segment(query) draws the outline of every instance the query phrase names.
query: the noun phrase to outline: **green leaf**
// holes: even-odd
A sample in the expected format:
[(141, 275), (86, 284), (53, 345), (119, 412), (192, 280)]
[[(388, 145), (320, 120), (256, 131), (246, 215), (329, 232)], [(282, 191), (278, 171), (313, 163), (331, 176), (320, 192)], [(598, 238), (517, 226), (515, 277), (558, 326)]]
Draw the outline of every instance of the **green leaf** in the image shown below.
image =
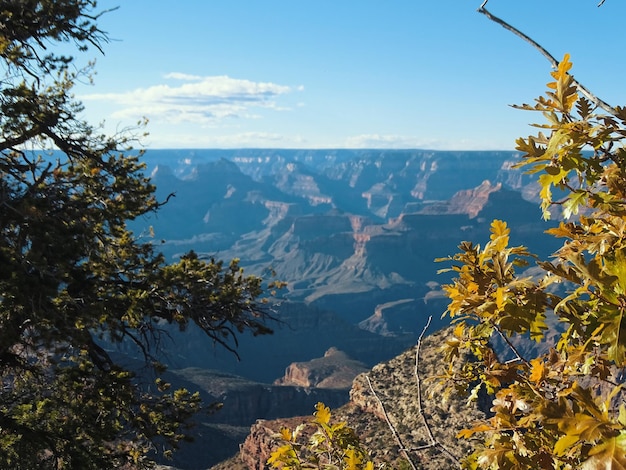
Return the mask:
[(587, 192), (578, 190), (572, 193), (567, 199), (563, 205), (563, 218), (568, 219), (573, 215), (578, 215), (580, 207), (585, 205), (587, 197)]

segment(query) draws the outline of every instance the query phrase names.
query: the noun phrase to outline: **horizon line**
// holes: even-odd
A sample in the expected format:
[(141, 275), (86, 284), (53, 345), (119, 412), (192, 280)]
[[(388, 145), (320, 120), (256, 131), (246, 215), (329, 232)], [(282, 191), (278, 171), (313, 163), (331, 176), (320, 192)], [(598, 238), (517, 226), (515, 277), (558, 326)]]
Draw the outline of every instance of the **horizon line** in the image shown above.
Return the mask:
[(290, 151), (335, 151), (339, 150), (352, 151), (418, 151), (441, 152), (510, 152), (522, 153), (518, 150), (512, 149), (440, 149), (413, 147), (399, 148), (375, 147), (308, 147), (304, 148), (294, 147), (145, 147), (132, 150), (142, 150), (146, 151), (153, 150), (181, 151), (192, 150), (208, 150), (231, 151), (287, 150)]

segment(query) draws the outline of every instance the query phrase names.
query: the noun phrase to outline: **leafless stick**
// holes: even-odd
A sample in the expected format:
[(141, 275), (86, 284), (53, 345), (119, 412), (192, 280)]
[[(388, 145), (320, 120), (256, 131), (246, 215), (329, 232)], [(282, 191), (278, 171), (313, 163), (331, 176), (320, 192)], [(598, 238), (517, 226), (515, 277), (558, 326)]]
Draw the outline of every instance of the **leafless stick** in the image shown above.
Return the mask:
[(419, 450), (431, 447), (438, 447), (444, 454), (458, 465), (460, 465), (459, 461), (448, 449), (435, 439), (423, 408), (422, 391), (421, 386), (422, 382), (419, 370), (421, 344), (424, 336), (432, 320), (432, 316), (429, 316), (428, 320), (419, 337), (417, 342), (414, 374), (416, 379), (418, 400), (418, 410), (422, 419), (425, 428), (428, 434), (430, 440), (430, 444), (426, 446), (422, 446), (411, 450)]
[(382, 401), (377, 394), (374, 389), (370, 379), (368, 375), (365, 375), (371, 392), (378, 402), (388, 426), (402, 454), (409, 463), (413, 470), (418, 470), (407, 451), (407, 449), (402, 440), (399, 434), (394, 426), (391, 422), (385, 407)]
[(425, 418), (422, 401), (421, 379), (419, 371), (420, 351), (421, 347), (421, 343), (426, 332), (430, 325), (433, 316), (429, 316), (428, 320), (419, 337), (417, 342), (414, 374), (416, 379), (417, 386), (418, 402), (418, 410), (424, 421), (425, 426), (428, 432), (431, 442), (434, 442), (434, 438), (429, 426)]
[[(515, 361), (519, 361), (530, 367), (530, 363), (523, 357), (521, 355), (515, 346), (511, 342), (507, 336), (503, 333), (498, 325), (491, 321), (491, 324), (503, 340), (515, 355)], [(508, 364), (511, 361), (507, 361)]]
[[(531, 38), (505, 21), (491, 14), (485, 7), (488, 1), (489, 0), (485, 0), (478, 9), (478, 12), (485, 15), (489, 19), (500, 25), (527, 42), (541, 53), (545, 57), (546, 57), (554, 68), (558, 68), (559, 62), (543, 47)], [(612, 115), (617, 117), (618, 111), (607, 103), (596, 96), (588, 90), (573, 77), (572, 78), (573, 82), (577, 89), (582, 94), (597, 107), (601, 108)], [(602, 1), (599, 6), (604, 2)]]
[(418, 338), (416, 349), (415, 367), (414, 371), (417, 387), (418, 410), (422, 418), (422, 421), (429, 437), (430, 443), (418, 447), (408, 448), (404, 445), (402, 439), (391, 421), (383, 403), (375, 391), (370, 379), (366, 374), (366, 378), (371, 392), (378, 402), (388, 426), (402, 454), (406, 459), (414, 470), (418, 470), (408, 453), (425, 450), (431, 448), (439, 448), (441, 452), (445, 455), (457, 465), (460, 465), (460, 461), (445, 446), (435, 439), (424, 411), (423, 404), (421, 384), (422, 383), (419, 371), (420, 352), (422, 341), (432, 320), (430, 315), (426, 324)]

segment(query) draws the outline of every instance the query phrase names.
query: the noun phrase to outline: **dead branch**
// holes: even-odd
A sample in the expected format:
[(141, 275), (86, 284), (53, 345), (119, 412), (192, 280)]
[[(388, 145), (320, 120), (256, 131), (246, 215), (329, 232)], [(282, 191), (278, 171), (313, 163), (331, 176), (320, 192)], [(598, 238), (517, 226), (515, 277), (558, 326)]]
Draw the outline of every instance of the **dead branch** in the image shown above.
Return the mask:
[[(512, 25), (489, 12), (485, 7), (489, 0), (485, 0), (478, 9), (477, 11), (485, 16), (489, 19), (521, 38), (540, 52), (551, 64), (554, 69), (558, 68), (559, 63), (544, 47)], [(578, 91), (597, 107), (602, 109), (613, 116), (617, 116), (618, 113), (616, 109), (592, 93), (572, 76), (574, 85), (577, 87)], [(600, 6), (605, 2), (602, 0), (598, 6)]]
[(374, 389), (370, 379), (368, 375), (365, 375), (366, 379), (368, 383), (370, 390), (375, 398), (378, 402), (388, 426), (397, 444), (399, 449), (404, 457), (408, 462), (413, 470), (418, 470), (415, 464), (408, 453), (407, 449), (395, 427), (391, 422), (385, 407), (382, 401), (377, 394)]
[(523, 362), (526, 366), (530, 367), (529, 361), (522, 356), (517, 349), (506, 335), (502, 331), (499, 326), (494, 322), (490, 322), (492, 327), (493, 327), (515, 356), (514, 360), (510, 361), (507, 361), (507, 363), (512, 362)]
[(418, 338), (416, 349), (415, 369), (414, 372), (416, 380), (417, 388), (418, 411), (422, 419), (423, 424), (427, 432), (430, 443), (417, 447), (407, 448), (403, 442), (401, 437), (390, 419), (386, 409), (382, 401), (374, 389), (369, 376), (365, 375), (371, 392), (378, 402), (388, 426), (396, 442), (401, 453), (414, 470), (418, 470), (409, 453), (410, 452), (417, 452), (432, 448), (437, 448), (458, 466), (460, 466), (460, 462), (444, 445), (437, 441), (433, 434), (428, 421), (426, 417), (423, 405), (422, 388), (422, 380), (419, 372), (420, 352), (422, 341), (429, 327), (433, 316), (429, 316), (426, 324)]
[(417, 342), (414, 374), (416, 381), (418, 398), (418, 410), (422, 419), (423, 424), (429, 437), (430, 443), (429, 445), (419, 447), (410, 450), (415, 451), (422, 450), (431, 447), (438, 447), (444, 455), (445, 455), (456, 464), (460, 466), (460, 461), (442, 444), (435, 439), (425, 413), (423, 405), (422, 388), (422, 382), (419, 370), (421, 344), (424, 336), (429, 327), (432, 320), (432, 316), (429, 316), (428, 320), (419, 337)]

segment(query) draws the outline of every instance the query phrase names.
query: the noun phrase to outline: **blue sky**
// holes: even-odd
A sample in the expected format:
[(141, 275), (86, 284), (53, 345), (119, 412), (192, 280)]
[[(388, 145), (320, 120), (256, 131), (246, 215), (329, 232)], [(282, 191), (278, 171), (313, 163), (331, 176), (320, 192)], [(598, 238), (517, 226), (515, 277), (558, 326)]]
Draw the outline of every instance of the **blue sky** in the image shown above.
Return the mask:
[[(99, 0), (99, 9), (120, 6), (102, 17), (99, 25), (111, 35), (103, 57), (92, 52), (83, 59), (97, 59), (94, 86), (79, 85), (74, 92), (86, 105), (86, 116), (93, 124), (103, 121), (110, 132), (131, 125), (143, 116), (149, 118), (147, 148), (363, 148), (512, 149), (516, 137), (533, 133), (528, 124), (540, 120), (542, 116), (512, 109), (508, 104), (529, 102), (542, 93), (549, 78), (550, 64), (527, 44), (477, 12), (480, 0), (358, 0), (125, 0)], [(609, 0), (599, 9), (595, 0), (489, 0), (489, 11), (525, 31), (559, 59), (568, 51), (574, 64), (573, 75), (599, 96), (613, 104), (626, 104), (623, 21), (626, 16), (626, 1)]]

